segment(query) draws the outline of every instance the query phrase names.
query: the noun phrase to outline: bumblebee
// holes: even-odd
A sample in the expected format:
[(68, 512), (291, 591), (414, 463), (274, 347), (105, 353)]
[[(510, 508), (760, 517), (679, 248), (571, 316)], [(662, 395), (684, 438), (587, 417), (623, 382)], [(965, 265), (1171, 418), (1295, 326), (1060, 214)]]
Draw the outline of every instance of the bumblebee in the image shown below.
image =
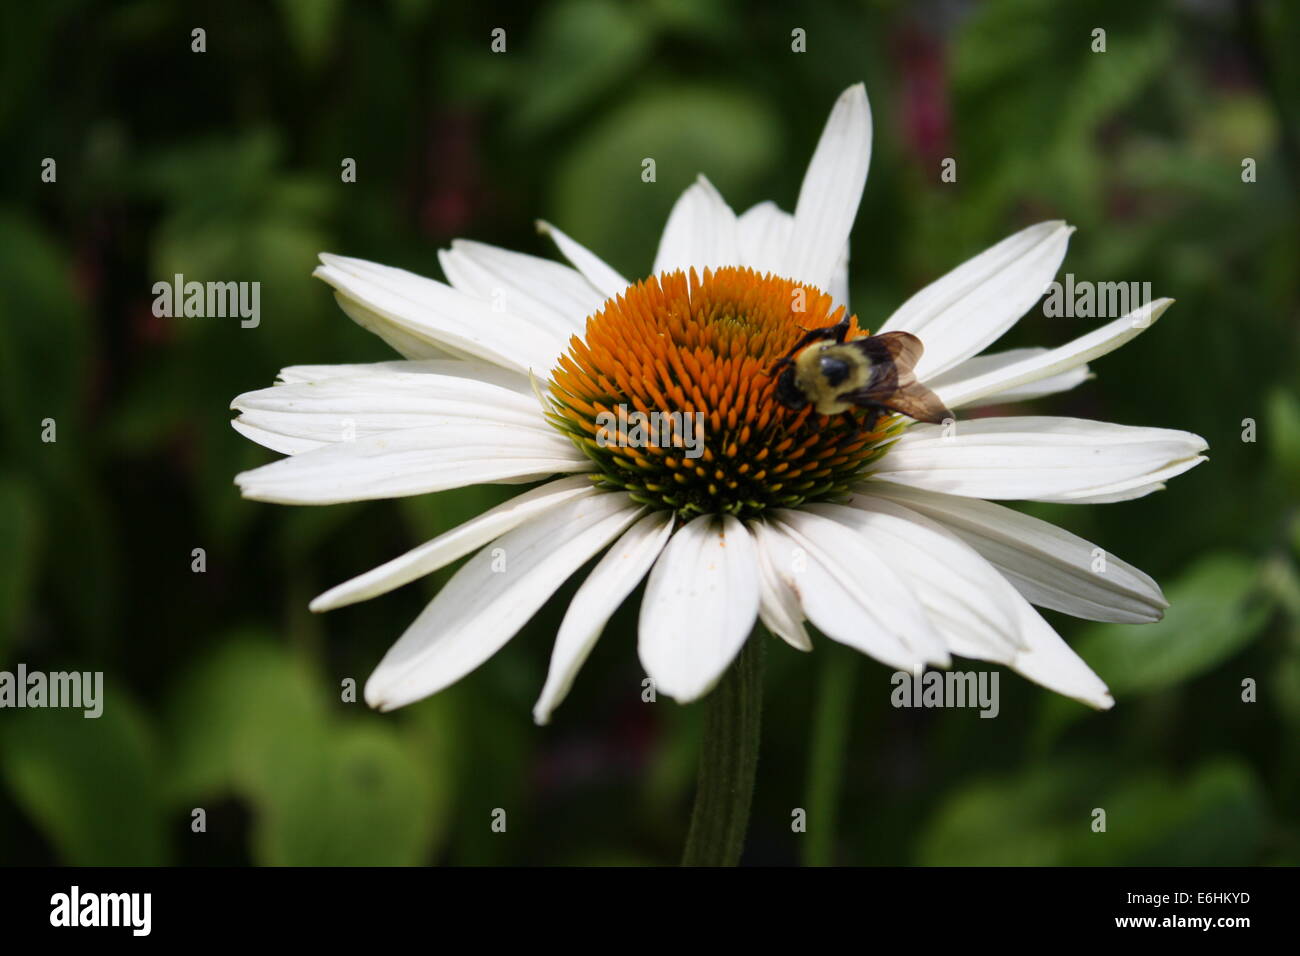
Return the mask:
[(952, 415), (935, 393), (918, 382), (912, 372), (924, 349), (921, 340), (909, 333), (898, 330), (845, 342), (850, 323), (847, 317), (837, 324), (809, 331), (786, 356), (774, 365), (770, 374), (779, 372), (774, 395), (783, 406), (798, 411), (811, 403), (817, 413), (832, 417), (856, 407), (870, 410), (864, 428), (871, 429), (882, 415), (897, 412), (919, 421), (939, 424)]

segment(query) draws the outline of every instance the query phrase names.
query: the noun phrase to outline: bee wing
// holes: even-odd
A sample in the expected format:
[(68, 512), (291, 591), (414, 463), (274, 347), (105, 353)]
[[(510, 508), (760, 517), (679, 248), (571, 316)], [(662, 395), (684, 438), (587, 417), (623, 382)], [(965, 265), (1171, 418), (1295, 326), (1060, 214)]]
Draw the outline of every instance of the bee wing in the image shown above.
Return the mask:
[(892, 364), (902, 377), (904, 372), (910, 373), (924, 352), (924, 346), (920, 339), (910, 333), (902, 331), (893, 331), (855, 340), (846, 344), (857, 347), (869, 359), (874, 363)]
[(910, 333), (898, 331), (868, 337), (847, 343), (858, 348), (872, 363), (872, 376), (869, 384), (841, 397), (860, 405), (875, 404), (920, 421), (938, 424), (953, 416), (935, 393), (916, 380), (912, 370), (924, 351), (922, 341)]
[(909, 373), (907, 381), (901, 383), (892, 393), (874, 394), (871, 388), (862, 389), (852, 394), (851, 399), (859, 404), (863, 399), (907, 416), (918, 421), (939, 424), (954, 416), (934, 392), (915, 380)]

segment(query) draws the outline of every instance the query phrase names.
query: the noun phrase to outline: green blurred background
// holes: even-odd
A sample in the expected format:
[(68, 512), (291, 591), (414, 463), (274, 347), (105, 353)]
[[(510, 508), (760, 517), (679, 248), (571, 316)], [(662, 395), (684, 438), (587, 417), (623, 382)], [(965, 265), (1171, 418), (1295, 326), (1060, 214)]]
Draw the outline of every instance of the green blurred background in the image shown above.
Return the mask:
[[(552, 256), (531, 223), (545, 216), (633, 277), (645, 275), (671, 202), (703, 170), (738, 210), (767, 197), (790, 209), (823, 120), (842, 88), (866, 80), (877, 129), (870, 177), (852, 243), (852, 305), (873, 326), (916, 288), (1027, 223), (1060, 216), (1079, 226), (1064, 267), (1081, 279), (1143, 281), (1179, 301), (1152, 332), (1094, 366), (1098, 379), (1033, 410), (1196, 431), (1209, 439), (1212, 460), (1148, 499), (1108, 506), (1031, 508), (1157, 576), (1174, 605), (1162, 624), (1120, 628), (1047, 615), (1111, 685), (1118, 706), (1100, 715), (1004, 673), (1001, 712), (892, 710), (888, 669), (823, 640), (811, 656), (770, 647), (763, 751), (747, 863), (1293, 864), (1300, 860), (1300, 602), (1297, 138), (1300, 127), (1300, 4), (1285, 2), (829, 2), (807, 7), (735, 0), (562, 0), (532, 8), (408, 0), (162, 2), (4, 4), (0, 75), (0, 395), (0, 668), (104, 670), (108, 703), (96, 722), (75, 711), (0, 710), (0, 862), (15, 864), (664, 863), (678, 859), (688, 817), (701, 708), (642, 703), (630, 608), (617, 615), (550, 728), (529, 719), (570, 584), (502, 653), (450, 691), (389, 716), (340, 700), (341, 681), (364, 678), (449, 572), (322, 618), (306, 611), (308, 598), (503, 499), (494, 488), (351, 506), (292, 508), (240, 500), (232, 475), (274, 457), (230, 429), (229, 401), (293, 364), (383, 360), (387, 348), (348, 321), (310, 272), (323, 249), (440, 275), (434, 251), (459, 235)], [(151, 285), (180, 272), (190, 279), (260, 281), (262, 321), (154, 318)], [(1033, 311), (1002, 344), (1059, 344), (1101, 323)], [(790, 832), (794, 808), (810, 811), (808, 834)], [(507, 29), (507, 53), (489, 52), (492, 28)], [(959, 162), (955, 185), (938, 181), (946, 156)], [(192, 28), (207, 30), (207, 53), (190, 52)], [(657, 159), (657, 183), (640, 181), (644, 156)], [(339, 181), (344, 157), (357, 160), (357, 183)], [(492, 809), (507, 809), (508, 832), (491, 832)], [(57, 159), (57, 183), (40, 181), (43, 158)], [(1090, 832), (1095, 807), (1108, 810), (1107, 833)], [(40, 441), (42, 419), (57, 420), (57, 443)], [(1093, 28), (1107, 29), (1107, 52), (1091, 52)], [(194, 807), (207, 810), (207, 833), (191, 832)], [(806, 30), (807, 53), (791, 52), (793, 28)], [(1257, 161), (1257, 182), (1242, 183), (1243, 158)], [(1244, 679), (1257, 681), (1258, 702), (1241, 701)], [(193, 548), (206, 549), (206, 572), (191, 571)]]

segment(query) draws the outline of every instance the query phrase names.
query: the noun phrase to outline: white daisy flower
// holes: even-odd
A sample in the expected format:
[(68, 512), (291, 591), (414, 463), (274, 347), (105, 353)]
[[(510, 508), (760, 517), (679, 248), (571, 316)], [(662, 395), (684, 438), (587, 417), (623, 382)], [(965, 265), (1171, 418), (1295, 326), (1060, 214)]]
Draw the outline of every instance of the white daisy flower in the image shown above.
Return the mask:
[[(952, 654), (1004, 664), (1045, 687), (1102, 709), (1113, 703), (1105, 685), (1034, 609), (1034, 604), (1090, 620), (1139, 623), (1158, 620), (1168, 603), (1151, 577), (1112, 555), (1068, 532), (987, 499), (1098, 503), (1140, 498), (1203, 460), (1205, 440), (1187, 432), (1042, 416), (991, 417), (933, 425), (856, 408), (827, 416), (778, 401), (773, 367), (813, 329), (835, 326), (847, 312), (848, 238), (867, 175), (873, 129), (865, 89), (856, 84), (836, 101), (791, 214), (766, 201), (737, 216), (703, 176), (683, 193), (670, 214), (648, 279), (633, 284), (561, 231), (541, 223), (570, 265), (461, 240), (439, 254), (448, 283), (362, 260), (326, 254), (315, 274), (331, 285), (344, 312), (395, 348), (403, 359), (373, 364), (287, 367), (278, 384), (235, 399), (240, 433), (288, 457), (237, 476), (245, 497), (277, 503), (323, 504), (429, 493), (477, 483), (543, 483), (374, 570), (332, 588), (310, 604), (318, 612), (378, 596), (473, 553), (384, 657), (364, 689), (370, 705), (388, 711), (459, 681), (504, 646), (572, 574), (604, 552), (575, 594), (560, 627), (535, 719), (546, 723), (618, 606), (645, 579), (638, 638), (639, 658), (658, 690), (683, 703), (703, 696), (717, 683), (759, 621), (794, 648), (811, 649), (806, 624), (899, 670), (948, 665)], [(986, 352), (1038, 299), (1058, 271), (1072, 228), (1057, 220), (1033, 225), (1001, 241), (910, 297), (877, 331), (912, 333), (924, 349), (913, 371), (949, 410), (1038, 397), (1073, 388), (1088, 376), (1087, 364), (1141, 334), (1172, 302), (1161, 299), (1061, 347)], [(599, 442), (600, 415), (617, 409), (702, 414), (700, 457), (688, 457), (681, 443), (628, 447)], [(507, 556), (508, 571), (493, 573), (496, 548)]]

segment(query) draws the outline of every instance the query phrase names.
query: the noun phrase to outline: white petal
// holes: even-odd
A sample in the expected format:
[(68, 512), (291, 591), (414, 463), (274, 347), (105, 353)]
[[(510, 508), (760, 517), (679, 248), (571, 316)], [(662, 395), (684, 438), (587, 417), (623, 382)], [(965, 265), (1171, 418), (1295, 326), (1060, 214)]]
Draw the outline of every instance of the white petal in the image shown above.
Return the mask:
[(601, 295), (606, 300), (621, 294), (629, 287), (630, 283), (600, 258), (583, 246), (549, 223), (538, 220), (537, 225), (539, 232), (551, 238), (564, 256), (588, 281)]
[[(1050, 353), (1048, 348), (1030, 347), (978, 355), (924, 383), (938, 393), (950, 409), (954, 407), (953, 402), (943, 397), (947, 394), (961, 395), (965, 390), (965, 383), (974, 379), (1000, 377), (1006, 369), (1020, 366), (1028, 360), (1040, 358)], [(1036, 399), (1072, 389), (1091, 377), (1088, 366), (1081, 364), (1063, 372), (1007, 389), (980, 395), (971, 400), (957, 403), (957, 407), (978, 406)]]
[(235, 476), (244, 497), (285, 504), (327, 504), (419, 494), (482, 483), (531, 481), (557, 474), (590, 471), (590, 462), (565, 438), (533, 428), (485, 421), (474, 425), (448, 425), (430, 429), (412, 429), (323, 446)]
[[(385, 656), (366, 684), (365, 695), (368, 705), (389, 711), (444, 689), (480, 665), (509, 641), (570, 575), (624, 531), (643, 510), (622, 494), (604, 493), (570, 502), (545, 512), (498, 539), (492, 548), (483, 548), (454, 575)], [(505, 559), (505, 571), (495, 570), (497, 548)]]
[(762, 274), (770, 273), (789, 278), (784, 271), (788, 266), (787, 255), (793, 230), (793, 216), (781, 210), (769, 200), (752, 206), (737, 218), (737, 230), (740, 264), (749, 267)]
[(850, 506), (813, 506), (826, 513), (856, 512), (866, 518), (856, 526), (874, 542), (878, 542), (920, 598), (954, 655), (1006, 664), (1024, 676), (1052, 690), (1104, 710), (1114, 704), (1105, 685), (997, 570), (954, 534), (914, 510), (876, 496), (855, 495)]
[[(366, 363), (345, 363), (289, 366), (281, 369), (276, 378), (276, 384), (296, 384), (304, 382), (320, 381), (337, 377), (350, 377), (372, 373), (418, 371), (437, 363), (433, 361), (396, 359), (385, 361)], [(459, 360), (442, 360), (442, 364), (450, 365), (459, 364)]]
[(1041, 296), (1054, 277), (1064, 257), (1073, 228), (1058, 220), (1033, 225), (994, 245), (916, 293), (893, 314), (879, 331), (909, 331), (921, 339), (926, 350), (916, 366), (917, 377), (925, 381), (977, 354), (1004, 334)]
[[(230, 406), (243, 414), (233, 425), (254, 440), (291, 454), (330, 444), (401, 430), (488, 421), (550, 431), (535, 397), (473, 378), (424, 372), (386, 371), (330, 377), (313, 381), (277, 385), (238, 396)], [(264, 440), (265, 435), (276, 439), (276, 443)], [(446, 362), (451, 367), (466, 363)]]
[(1082, 538), (1049, 523), (990, 502), (935, 493), (875, 481), (864, 487), (872, 497), (882, 496), (902, 504), (946, 526), (989, 560), (1031, 603), (1090, 620), (1125, 623), (1141, 623), (1159, 620), (1168, 604), (1156, 582), (1149, 575)]
[(599, 308), (606, 298), (577, 271), (557, 262), (472, 241), (454, 240), (451, 249), (439, 251), (439, 260), (453, 287), (486, 303), (497, 316), (503, 311), (544, 329), (559, 341), (566, 342), (571, 335), (582, 332), (585, 318)]
[(832, 298), (832, 312), (842, 305), (848, 311), (849, 303), (848, 285), (849, 281), (849, 250), (847, 244), (836, 267), (829, 285), (828, 291)]
[[(1009, 664), (1016, 672), (1048, 689), (1077, 700), (1098, 709), (1109, 709), (1114, 703), (1106, 685), (1037, 612), (1023, 599), (1020, 603), (1019, 634), (1028, 644), (1028, 649), (1017, 652)], [(991, 659), (979, 647), (961, 651), (954, 648), (954, 652), (977, 659)]]
[(406, 271), (361, 260), (322, 253), (322, 264), (312, 273), (401, 332), (432, 345), (526, 373), (531, 369), (548, 370), (567, 344), (564, 339), (513, 315), (494, 312), (489, 305), (442, 283)]
[[(1157, 480), (1149, 483), (1132, 486), (1122, 484), (1117, 486), (1118, 490), (1095, 489), (1086, 495), (1060, 499), (1044, 496), (1040, 501), (1052, 503), (1087, 504), (1106, 504), (1134, 500), (1155, 492), (1165, 490), (1166, 482)], [(1175, 476), (1188, 469), (1177, 463), (1155, 475)], [(1197, 463), (1206, 459), (1202, 456)]]
[(750, 635), (759, 606), (759, 584), (755, 543), (742, 523), (730, 515), (718, 517), (703, 515), (676, 530), (650, 573), (640, 611), (638, 651), (643, 667), (655, 683), (656, 689), (683, 704), (703, 696), (716, 684)]
[(674, 524), (669, 512), (655, 512), (645, 516), (623, 534), (591, 572), (573, 597), (557, 634), (545, 685), (532, 713), (537, 724), (546, 724), (554, 710), (567, 695), (578, 672), (594, 647), (610, 617), (646, 575), (669, 539)]
[[(1107, 708), (1113, 704), (1105, 685), (993, 567), (936, 522), (932, 522), (913, 510), (874, 496), (855, 495), (850, 506), (815, 506), (821, 511), (852, 521), (843, 513), (856, 511), (867, 519), (855, 524), (866, 536), (883, 547), (920, 598), (954, 655), (1005, 664), (1038, 684), (1096, 707)], [(987, 589), (987, 600), (981, 602), (970, 588)]]
[(868, 654), (895, 668), (917, 671), (927, 663), (948, 664), (945, 646), (907, 583), (855, 532), (822, 516), (802, 511), (780, 509), (774, 513), (778, 528), (804, 553), (799, 556), (793, 547), (788, 563), (778, 561), (778, 567), (793, 575), (794, 585), (807, 618), (829, 637)]
[(1016, 350), (998, 355), (976, 357), (927, 382), (949, 408), (991, 401), (1020, 400), (1070, 388), (1086, 377), (1086, 363), (1112, 351), (1131, 340), (1155, 323), (1174, 300), (1166, 298), (1154, 301), (1057, 349)]
[(1144, 482), (1121, 481), (1091, 488), (1085, 493), (1072, 493), (1056, 496), (1044, 496), (1038, 501), (1077, 504), (1092, 504), (1111, 503), (1135, 499), (1165, 488), (1165, 480), (1176, 476), (1184, 472), (1194, 465), (1206, 460), (1206, 456), (1198, 456), (1191, 464), (1181, 461), (1176, 461), (1147, 475)]
[(573, 476), (546, 483), (495, 507), (390, 561), (328, 590), (311, 602), (310, 609), (316, 612), (331, 610), (381, 595), (444, 567), (537, 516), (574, 499), (601, 494), (586, 476)]
[(348, 378), (396, 373), (407, 373), (448, 376), (485, 382), (530, 396), (534, 393), (527, 376), (482, 361), (469, 359), (440, 359), (436, 360), (397, 360), (369, 363), (289, 366), (281, 370), (277, 377), (279, 384), (291, 384), (322, 381), (333, 378)]
[[(765, 201), (752, 207), (739, 217), (737, 222), (741, 264), (765, 274), (769, 272), (790, 279), (787, 262), (794, 221), (793, 216), (781, 210), (773, 202)], [(827, 289), (832, 298), (832, 312), (840, 306), (848, 307), (848, 276), (849, 248), (846, 242)]]
[(1021, 599), (1010, 583), (985, 559), (943, 526), (895, 502), (868, 495), (853, 495), (847, 505), (831, 504), (809, 505), (807, 509), (853, 529), (906, 581), (950, 650), (954, 634), (1009, 655), (1017, 650), (1016, 607)]
[(799, 651), (812, 651), (813, 645), (803, 623), (804, 617), (791, 577), (781, 571), (772, 555), (773, 551), (779, 560), (787, 560), (790, 548), (787, 538), (778, 535), (767, 522), (757, 521), (748, 526), (756, 542), (761, 591), (760, 596), (759, 617), (768, 630)]
[(781, 273), (828, 291), (847, 243), (863, 192), (870, 160), (872, 140), (872, 119), (864, 85), (859, 83), (846, 90), (834, 105), (804, 178), (794, 214), (794, 224), (785, 268)]
[(1069, 501), (1147, 487), (1199, 464), (1207, 445), (1200, 436), (1176, 430), (1130, 426), (1068, 418), (1021, 416), (960, 421), (954, 426), (915, 424), (885, 454), (876, 468), (875, 478), (929, 490), (980, 498)]
[(1114, 704), (1106, 685), (1033, 608), (1017, 594), (1015, 635), (1026, 647), (1009, 652), (955, 630), (950, 637), (950, 648), (953, 654), (961, 657), (994, 662), (1007, 666), (1023, 676), (1048, 689), (1072, 698), (1098, 709), (1108, 709)]
[(702, 174), (678, 199), (671, 212), (661, 238), (653, 269), (655, 275), (680, 269), (688, 274), (692, 267), (702, 274), (703, 269), (738, 265), (740, 261), (735, 214), (708, 180)]
[(362, 328), (378, 337), (405, 358), (414, 360), (437, 359), (446, 359), (450, 357), (464, 357), (464, 353), (458, 351), (443, 343), (435, 343), (427, 337), (415, 334), (372, 309), (335, 290), (334, 297), (341, 310)]
[(232, 427), (243, 436), (278, 453), (289, 455), (294, 455), (321, 447), (321, 442), (315, 440), (290, 436), (253, 425), (241, 419), (237, 419), (231, 422)]

